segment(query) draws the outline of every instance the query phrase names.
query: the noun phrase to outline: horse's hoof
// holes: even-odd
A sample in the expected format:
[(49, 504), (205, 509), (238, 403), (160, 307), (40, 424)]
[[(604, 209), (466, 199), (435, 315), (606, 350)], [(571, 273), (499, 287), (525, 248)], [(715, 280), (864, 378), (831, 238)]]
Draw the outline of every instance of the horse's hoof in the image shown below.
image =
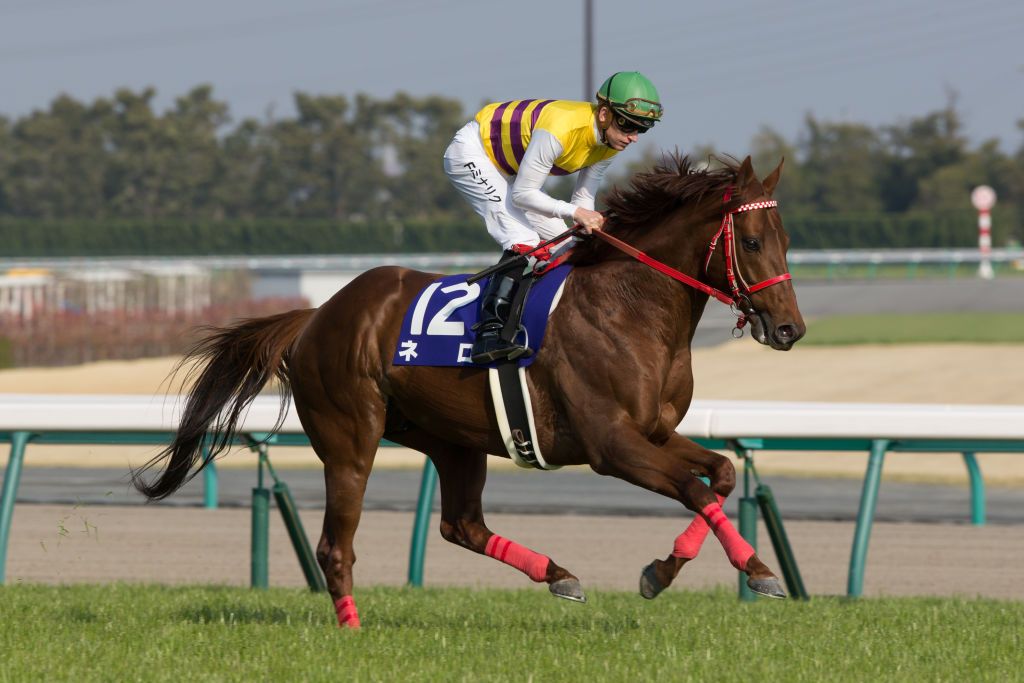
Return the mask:
[(639, 581), (639, 592), (642, 597), (649, 600), (656, 598), (666, 587), (660, 583), (657, 577), (655, 569), (655, 563), (653, 562), (642, 570)]
[(581, 603), (586, 603), (587, 600), (580, 583), (578, 579), (574, 578), (566, 578), (554, 582), (549, 585), (549, 590), (554, 596)]
[(778, 599), (785, 599), (787, 596), (776, 576), (764, 579), (755, 579), (751, 577), (747, 582), (747, 586), (755, 593), (762, 596)]

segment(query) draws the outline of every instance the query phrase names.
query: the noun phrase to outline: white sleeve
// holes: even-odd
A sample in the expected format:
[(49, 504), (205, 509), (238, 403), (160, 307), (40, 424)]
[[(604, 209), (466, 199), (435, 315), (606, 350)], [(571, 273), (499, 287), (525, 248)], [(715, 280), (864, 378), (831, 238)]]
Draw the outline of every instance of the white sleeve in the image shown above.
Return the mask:
[(511, 189), (511, 198), (514, 206), (546, 216), (572, 220), (577, 207), (570, 203), (555, 199), (542, 190), (542, 186), (549, 176), (555, 161), (562, 152), (562, 145), (554, 135), (544, 130), (534, 130)]
[(570, 202), (578, 207), (594, 210), (597, 191), (613, 159), (609, 158), (579, 171), (576, 185)]

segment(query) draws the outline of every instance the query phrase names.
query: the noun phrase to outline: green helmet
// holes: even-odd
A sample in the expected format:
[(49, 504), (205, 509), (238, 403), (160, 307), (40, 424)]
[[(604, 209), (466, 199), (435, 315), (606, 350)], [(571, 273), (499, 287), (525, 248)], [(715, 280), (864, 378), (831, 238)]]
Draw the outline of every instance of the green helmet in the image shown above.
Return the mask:
[(650, 80), (638, 72), (617, 72), (607, 79), (601, 86), (596, 94), (598, 103), (607, 104), (617, 116), (644, 130), (653, 127), (655, 123), (661, 119), (663, 110), (657, 90)]

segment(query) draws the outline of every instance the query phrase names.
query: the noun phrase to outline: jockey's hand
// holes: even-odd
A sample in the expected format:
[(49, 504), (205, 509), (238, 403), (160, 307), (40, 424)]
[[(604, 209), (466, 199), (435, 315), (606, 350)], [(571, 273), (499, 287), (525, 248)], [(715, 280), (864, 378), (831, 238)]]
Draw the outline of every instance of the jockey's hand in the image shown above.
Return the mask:
[(595, 211), (581, 207), (577, 207), (572, 218), (580, 225), (584, 234), (589, 234), (593, 231), (599, 231), (603, 229), (604, 217), (600, 212)]

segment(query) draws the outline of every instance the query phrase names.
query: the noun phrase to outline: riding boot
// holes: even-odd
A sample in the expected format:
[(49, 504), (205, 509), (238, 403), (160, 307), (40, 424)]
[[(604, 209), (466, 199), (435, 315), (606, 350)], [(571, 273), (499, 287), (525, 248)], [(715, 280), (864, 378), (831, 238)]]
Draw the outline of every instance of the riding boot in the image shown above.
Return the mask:
[[(496, 272), (489, 280), (481, 299), (479, 322), (472, 327), (477, 333), (471, 352), (471, 361), (480, 365), (504, 359), (517, 358), (530, 352), (528, 348), (502, 337), (502, 333), (511, 311), (512, 302), (518, 285), (518, 278)], [(518, 256), (515, 252), (505, 251), (500, 262)]]

